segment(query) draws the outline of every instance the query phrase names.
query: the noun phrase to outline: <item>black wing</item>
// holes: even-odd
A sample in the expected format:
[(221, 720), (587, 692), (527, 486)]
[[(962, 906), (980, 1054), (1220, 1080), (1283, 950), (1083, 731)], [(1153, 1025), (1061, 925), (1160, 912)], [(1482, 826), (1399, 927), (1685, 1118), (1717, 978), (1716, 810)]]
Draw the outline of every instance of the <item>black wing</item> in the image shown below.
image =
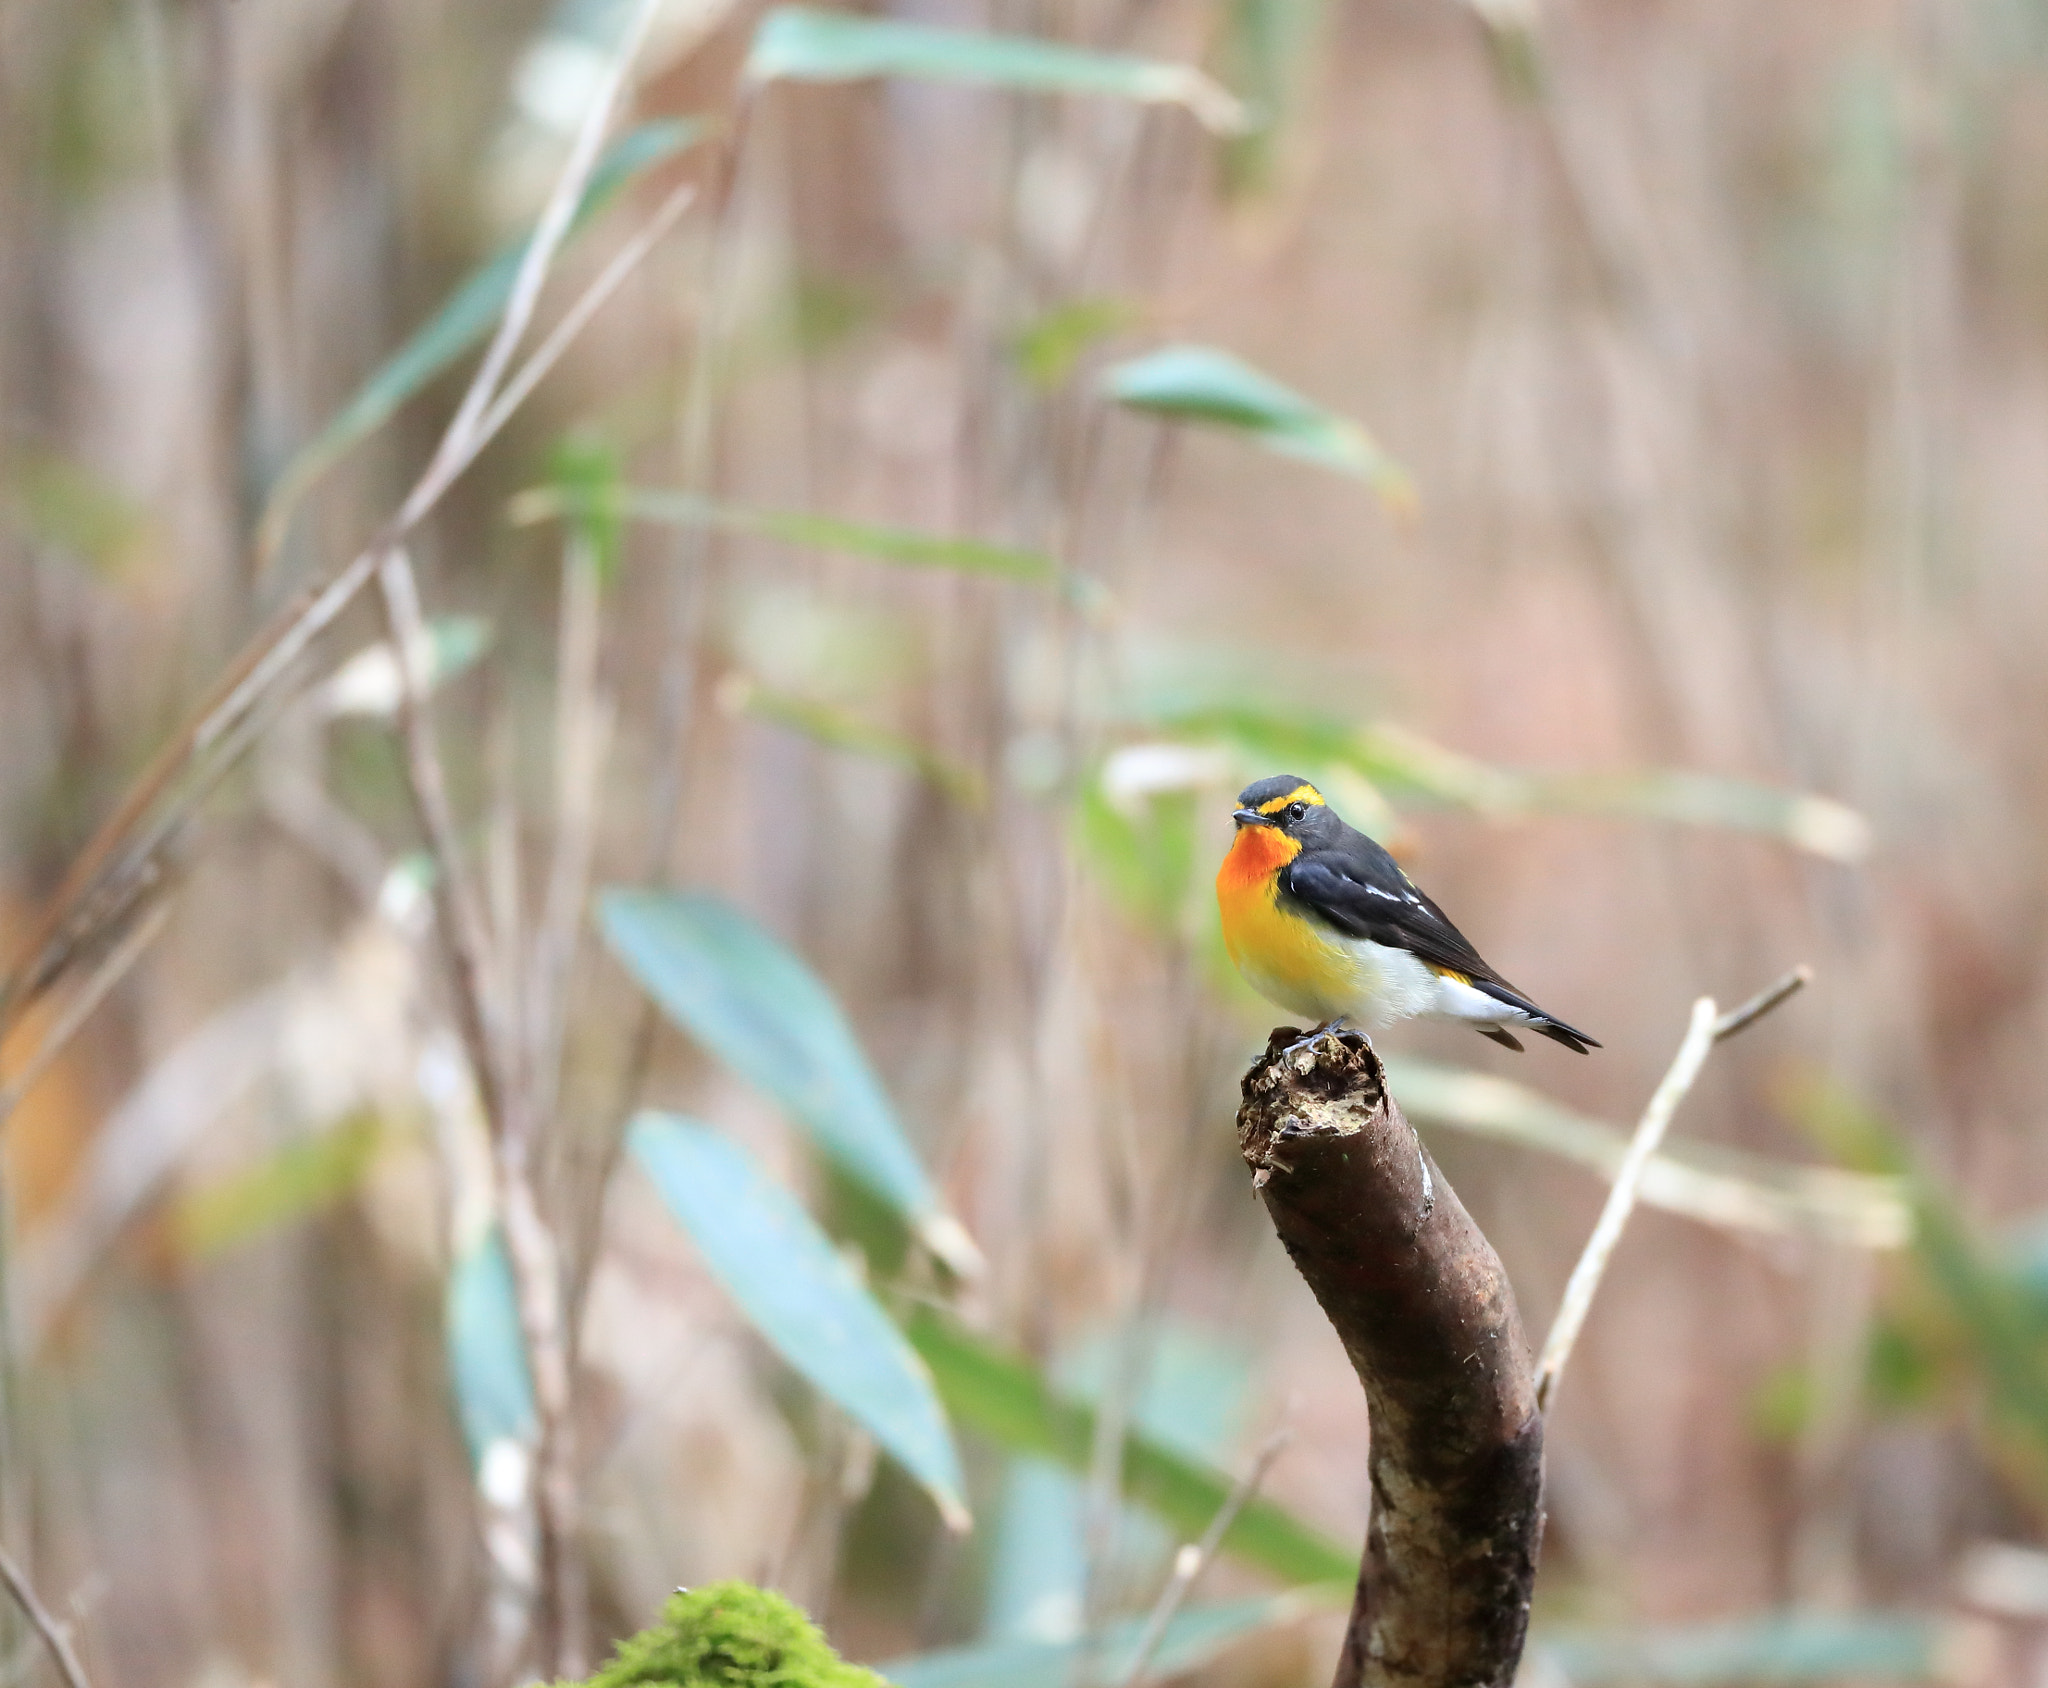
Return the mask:
[[(1489, 995), (1530, 1015), (1535, 1030), (1581, 1053), (1599, 1043), (1549, 1014), (1495, 972), (1428, 896), (1412, 885), (1383, 847), (1355, 831), (1340, 844), (1303, 853), (1280, 872), (1281, 895), (1348, 936), (1412, 952), (1430, 966), (1460, 974)], [(1519, 1049), (1511, 1034), (1499, 1033), (1497, 1040)]]
[(1409, 882), (1383, 847), (1359, 834), (1341, 848), (1308, 851), (1281, 870), (1280, 891), (1348, 936), (1412, 952), (1430, 965), (1512, 990), (1432, 901)]

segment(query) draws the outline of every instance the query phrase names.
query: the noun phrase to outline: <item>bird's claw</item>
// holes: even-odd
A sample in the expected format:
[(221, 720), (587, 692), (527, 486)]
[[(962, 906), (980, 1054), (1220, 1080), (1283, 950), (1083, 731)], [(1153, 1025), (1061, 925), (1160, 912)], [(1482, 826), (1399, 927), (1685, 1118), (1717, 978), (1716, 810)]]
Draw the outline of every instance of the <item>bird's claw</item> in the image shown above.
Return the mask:
[(1304, 1050), (1313, 1051), (1322, 1040), (1345, 1029), (1345, 1020), (1340, 1017), (1326, 1022), (1283, 1047), (1280, 1053), (1284, 1058)]

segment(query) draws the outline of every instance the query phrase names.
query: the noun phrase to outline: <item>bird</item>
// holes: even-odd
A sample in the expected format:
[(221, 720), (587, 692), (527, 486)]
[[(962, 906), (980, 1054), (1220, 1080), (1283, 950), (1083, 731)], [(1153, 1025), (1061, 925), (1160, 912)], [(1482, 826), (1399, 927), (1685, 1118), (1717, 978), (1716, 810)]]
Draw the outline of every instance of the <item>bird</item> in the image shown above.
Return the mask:
[(1542, 1009), (1500, 976), (1378, 842), (1344, 822), (1314, 785), (1296, 775), (1278, 775), (1255, 782), (1238, 794), (1234, 836), (1215, 880), (1226, 950), (1245, 981), (1271, 1002), (1318, 1022), (1305, 1043), (1347, 1024), (1370, 1034), (1411, 1016), (1463, 1021), (1493, 1041), (1519, 1053), (1524, 1048), (1514, 1030), (1533, 1032), (1584, 1054), (1598, 1041)]

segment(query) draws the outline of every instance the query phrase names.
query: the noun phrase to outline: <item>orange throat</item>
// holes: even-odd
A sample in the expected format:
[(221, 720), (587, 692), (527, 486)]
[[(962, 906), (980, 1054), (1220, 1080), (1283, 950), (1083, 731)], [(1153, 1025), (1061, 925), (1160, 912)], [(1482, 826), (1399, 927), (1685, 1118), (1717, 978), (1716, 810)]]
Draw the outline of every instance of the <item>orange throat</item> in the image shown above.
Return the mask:
[(1216, 876), (1216, 890), (1227, 936), (1236, 916), (1250, 905), (1270, 902), (1274, 895), (1277, 872), (1299, 852), (1299, 843), (1272, 827), (1256, 825), (1241, 826)]

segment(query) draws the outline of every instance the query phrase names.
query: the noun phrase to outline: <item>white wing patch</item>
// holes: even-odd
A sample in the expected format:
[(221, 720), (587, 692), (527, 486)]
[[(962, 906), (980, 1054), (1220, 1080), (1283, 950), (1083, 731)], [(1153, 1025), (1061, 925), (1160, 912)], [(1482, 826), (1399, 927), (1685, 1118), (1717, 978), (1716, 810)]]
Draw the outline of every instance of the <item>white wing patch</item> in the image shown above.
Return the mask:
[(1466, 983), (1449, 977), (1436, 976), (1435, 1003), (1423, 1012), (1439, 1017), (1490, 1024), (1533, 1024), (1530, 1015)]

